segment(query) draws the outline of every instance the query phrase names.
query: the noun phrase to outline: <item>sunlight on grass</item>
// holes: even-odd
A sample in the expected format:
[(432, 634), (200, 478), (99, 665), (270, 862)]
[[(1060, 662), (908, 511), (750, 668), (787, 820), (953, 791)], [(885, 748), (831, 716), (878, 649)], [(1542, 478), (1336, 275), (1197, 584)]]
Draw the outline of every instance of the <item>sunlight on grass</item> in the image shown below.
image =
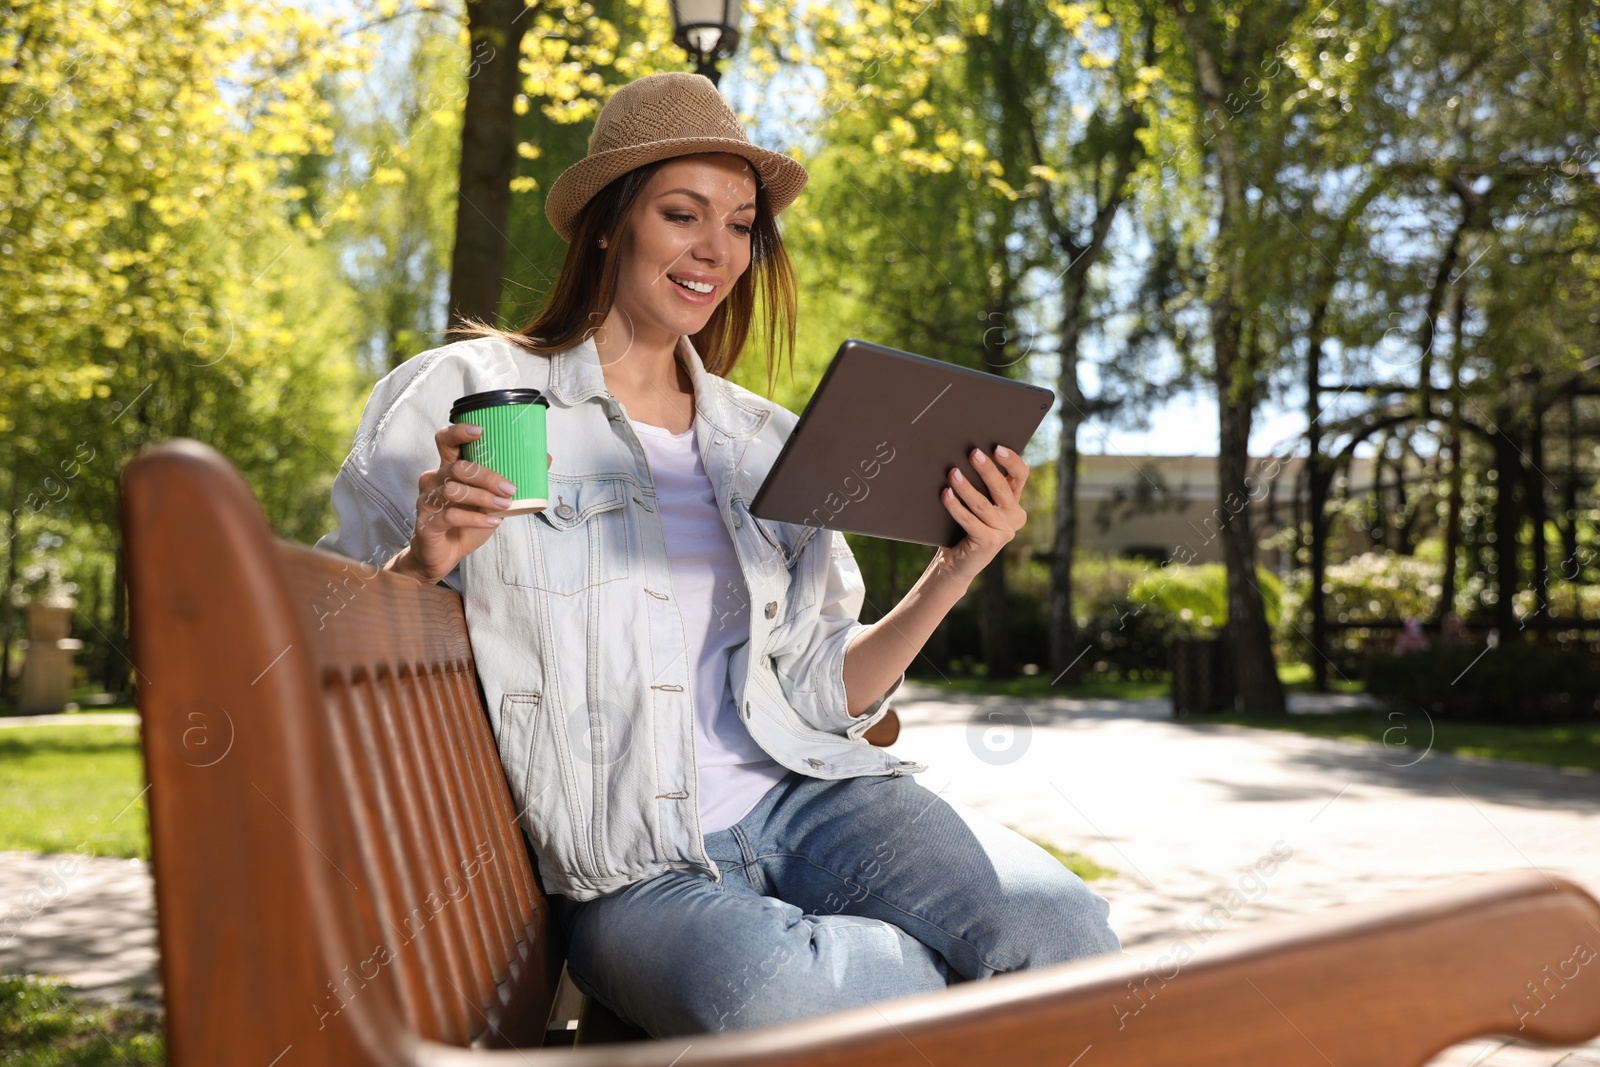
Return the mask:
[(140, 796), (145, 786), (137, 726), (48, 726), (0, 728), (0, 850), (71, 853), (86, 845), (98, 856), (149, 859), (146, 800)]
[(140, 1008), (104, 1005), (72, 995), (66, 986), (45, 978), (0, 976), (0, 1062), (10, 1067), (160, 1067), (165, 1061), (161, 1015)]
[[(1034, 675), (1020, 675), (1007, 679), (993, 679), (972, 675), (952, 675), (945, 677), (917, 675), (910, 679), (919, 683), (953, 691), (1006, 696), (1024, 699), (1047, 699), (1059, 697), (1078, 699), (1115, 699), (1134, 700), (1167, 699), (1170, 694), (1170, 683), (1166, 679), (1150, 680), (1130, 680), (1087, 672), (1078, 685), (1052, 684), (1051, 676), (1042, 672)], [(1279, 666), (1279, 678), (1286, 689), (1293, 691), (1310, 691), (1313, 677), (1311, 667), (1305, 664), (1292, 663)], [(1335, 679), (1332, 689), (1336, 692), (1360, 692), (1362, 687), (1357, 683)]]
[(1206, 716), (1184, 721), (1194, 725), (1215, 722), (1286, 731), (1334, 739), (1377, 741), (1396, 753), (1409, 750), (1419, 756), (1431, 746), (1431, 751), (1600, 771), (1600, 722), (1534, 725), (1438, 721), (1417, 713), (1408, 716), (1380, 710), (1282, 717)]
[(1073, 698), (1078, 699), (1153, 699), (1166, 697), (1170, 688), (1166, 681), (1138, 681), (1114, 680), (1089, 674), (1079, 686), (1052, 685), (1050, 677), (1041, 673), (1030, 676), (1020, 675), (1011, 679), (990, 679), (973, 676), (952, 676), (945, 678), (934, 676), (915, 676), (907, 680), (949, 691), (1006, 696), (1025, 699)]
[[(1177, 721), (1194, 726), (1223, 723), (1336, 739), (1377, 741), (1392, 749), (1409, 749), (1419, 755), (1431, 745), (1431, 751), (1595, 771), (1600, 771), (1600, 721), (1533, 725), (1429, 720), (1378, 709), (1321, 714), (1301, 714), (1277, 717), (1207, 714)], [(915, 681), (951, 691), (1026, 699), (1071, 698), (1141, 700), (1167, 698), (1168, 682), (1093, 681), (1078, 687), (1052, 686), (1043, 674), (998, 681), (966, 676), (947, 680), (919, 677)], [(1280, 668), (1280, 678), (1290, 690), (1310, 690), (1311, 668), (1291, 663)], [(1359, 692), (1359, 685), (1336, 685), (1336, 691)]]
[(1080, 853), (1061, 850), (1048, 842), (1025, 834), (1019, 828), (1007, 824), (1009, 828), (1017, 832), (1042, 847), (1053, 857), (1086, 882), (1098, 879), (1113, 877), (1118, 874), (1117, 870), (1102, 866), (1090, 858)]

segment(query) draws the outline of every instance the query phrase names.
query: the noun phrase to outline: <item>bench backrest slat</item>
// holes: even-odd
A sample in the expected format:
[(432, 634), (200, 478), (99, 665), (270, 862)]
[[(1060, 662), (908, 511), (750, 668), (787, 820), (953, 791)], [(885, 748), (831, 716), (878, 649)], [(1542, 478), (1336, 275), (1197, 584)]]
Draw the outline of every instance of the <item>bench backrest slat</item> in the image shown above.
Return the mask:
[(168, 1012), (168, 1061), (176, 1067), (272, 1061), (293, 1046), (295, 1063), (352, 1066), (395, 1061), (417, 1039), (493, 1047), (540, 1045), (560, 970), (559, 948), (485, 717), (459, 598), (449, 591), (276, 539), (239, 474), (215, 452), (190, 442), (171, 442), (141, 454), (125, 470), (123, 499), (143, 740), (151, 784), (151, 828)]
[[(355, 788), (356, 837), (361, 857), (362, 881), (371, 888), (371, 902), (361, 915), (363, 929), (369, 932), (399, 928), (398, 901), (410, 898), (403, 888), (402, 861), (393, 848), (386, 847), (382, 829), (386, 822), (383, 809), (392, 803), (392, 790), (371, 746), (370, 731), (363, 728), (366, 718), (355, 706), (361, 701), (357, 691), (337, 676), (328, 680), (330, 732), (340, 771)], [(419, 1027), (437, 1031), (442, 1027), (443, 1009), (426, 977), (423, 947), (398, 959), (399, 992), (406, 1016), (419, 1021)]]

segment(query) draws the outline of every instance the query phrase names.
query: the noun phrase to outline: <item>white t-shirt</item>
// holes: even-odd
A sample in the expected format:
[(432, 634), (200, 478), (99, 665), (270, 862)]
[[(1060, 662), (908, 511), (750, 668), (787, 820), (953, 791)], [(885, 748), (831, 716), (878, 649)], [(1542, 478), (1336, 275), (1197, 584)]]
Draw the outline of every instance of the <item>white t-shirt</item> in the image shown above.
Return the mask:
[(702, 831), (709, 834), (737, 823), (787, 771), (754, 741), (740, 716), (728, 677), (730, 651), (749, 637), (749, 593), (728, 531), (721, 517), (697, 447), (694, 425), (681, 434), (630, 419), (644, 448), (655, 483), (672, 584), (685, 628), (689, 661), (694, 672), (691, 688), (696, 722), (696, 743)]

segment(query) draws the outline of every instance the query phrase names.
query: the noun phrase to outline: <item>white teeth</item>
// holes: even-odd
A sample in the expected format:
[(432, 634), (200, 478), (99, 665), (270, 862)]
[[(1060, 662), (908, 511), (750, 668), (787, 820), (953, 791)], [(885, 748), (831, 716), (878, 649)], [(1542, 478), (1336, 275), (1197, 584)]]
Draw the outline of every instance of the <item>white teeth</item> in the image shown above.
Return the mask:
[(690, 290), (702, 294), (709, 293), (714, 289), (714, 285), (685, 279), (675, 278), (670, 279), (677, 284)]

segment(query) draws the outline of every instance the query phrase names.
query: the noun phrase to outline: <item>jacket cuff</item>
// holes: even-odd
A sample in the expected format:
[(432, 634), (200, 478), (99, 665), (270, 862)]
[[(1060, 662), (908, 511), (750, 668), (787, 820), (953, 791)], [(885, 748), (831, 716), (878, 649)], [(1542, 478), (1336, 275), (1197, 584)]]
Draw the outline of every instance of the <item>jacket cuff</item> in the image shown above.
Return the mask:
[(852, 739), (861, 739), (865, 733), (886, 716), (890, 708), (890, 700), (906, 680), (906, 675), (903, 671), (899, 678), (886, 693), (872, 704), (847, 727), (844, 735)]
[(888, 712), (890, 700), (907, 678), (905, 672), (859, 716), (849, 714), (849, 701), (844, 679), (844, 667), (848, 649), (858, 635), (870, 628), (870, 624), (856, 622), (846, 633), (845, 639), (834, 644), (838, 651), (827, 664), (813, 711), (821, 720), (813, 724), (825, 731), (840, 734), (852, 739), (859, 739)]

